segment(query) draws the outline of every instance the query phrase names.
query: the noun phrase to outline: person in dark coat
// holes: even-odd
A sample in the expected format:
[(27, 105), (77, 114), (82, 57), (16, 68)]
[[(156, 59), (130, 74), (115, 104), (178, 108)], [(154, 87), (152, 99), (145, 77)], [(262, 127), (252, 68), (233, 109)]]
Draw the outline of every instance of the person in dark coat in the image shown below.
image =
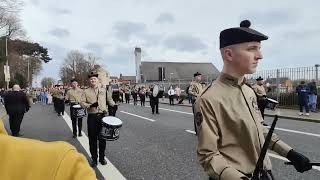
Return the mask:
[(31, 106), (25, 93), (21, 91), (20, 90), (20, 86), (16, 84), (16, 85), (13, 86), (13, 91), (11, 91), (7, 92), (4, 98), (5, 107), (6, 111), (9, 116), (9, 121), (10, 129), (12, 133), (12, 135), (17, 137), (23, 135), (19, 133), (20, 131), (20, 127), (25, 113), (29, 111), (30, 107)]
[(306, 116), (309, 116), (309, 112), (308, 99), (308, 95), (310, 90), (308, 86), (305, 83), (305, 81), (301, 81), (300, 86), (299, 84), (296, 88), (296, 93), (298, 93), (299, 104), (300, 110), (299, 115), (303, 115), (303, 108), (304, 108), (306, 112)]

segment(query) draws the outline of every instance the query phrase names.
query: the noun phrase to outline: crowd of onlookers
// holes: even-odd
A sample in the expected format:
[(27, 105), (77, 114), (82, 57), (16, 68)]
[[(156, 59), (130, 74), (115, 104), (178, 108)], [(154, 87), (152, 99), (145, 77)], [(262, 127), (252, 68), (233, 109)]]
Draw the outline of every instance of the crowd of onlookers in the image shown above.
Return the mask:
[(313, 112), (317, 112), (317, 88), (316, 81), (314, 80), (309, 83), (307, 85), (305, 81), (301, 81), (299, 85), (296, 88), (296, 93), (298, 94), (299, 106), (300, 110), (299, 115), (303, 115), (303, 110), (307, 111), (306, 112), (306, 115), (309, 115), (309, 111)]

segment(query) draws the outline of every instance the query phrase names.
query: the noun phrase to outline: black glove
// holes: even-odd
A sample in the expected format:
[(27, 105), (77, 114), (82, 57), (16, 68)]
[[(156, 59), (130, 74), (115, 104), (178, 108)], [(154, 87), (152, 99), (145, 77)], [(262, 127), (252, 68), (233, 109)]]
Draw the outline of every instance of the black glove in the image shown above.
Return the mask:
[(295, 168), (298, 172), (302, 173), (311, 169), (312, 169), (312, 165), (310, 164), (310, 160), (305, 156), (297, 152), (292, 149), (292, 150), (289, 151), (287, 155), (287, 159), (291, 161)]
[(92, 104), (91, 103), (90, 108), (94, 107), (98, 107), (98, 102), (96, 102)]
[(70, 100), (66, 100), (65, 103), (66, 104), (70, 103)]

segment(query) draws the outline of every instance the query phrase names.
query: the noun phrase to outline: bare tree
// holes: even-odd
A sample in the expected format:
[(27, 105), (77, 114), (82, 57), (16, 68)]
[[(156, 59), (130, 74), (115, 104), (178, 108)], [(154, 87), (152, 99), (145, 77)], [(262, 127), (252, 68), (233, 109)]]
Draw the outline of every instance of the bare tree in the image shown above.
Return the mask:
[(90, 72), (92, 69), (98, 58), (96, 57), (92, 54), (85, 55), (81, 52), (76, 50), (73, 50), (68, 53), (61, 68), (60, 69), (60, 76), (65, 85), (67, 83), (73, 78), (76, 78), (78, 81), (80, 85), (85, 85), (87, 81), (87, 77)]
[(48, 77), (44, 77), (41, 81), (42, 88), (43, 87), (50, 88), (51, 87), (55, 84), (56, 80), (54, 78)]
[(0, 3), (0, 30), (5, 33), (1, 33), (2, 35), (6, 35), (10, 34), (10, 37), (17, 36), (24, 36), (25, 34), (24, 30), (22, 28), (19, 16), (18, 14), (21, 9), (22, 5), (23, 7), (23, 2), (20, 0), (1, 0)]

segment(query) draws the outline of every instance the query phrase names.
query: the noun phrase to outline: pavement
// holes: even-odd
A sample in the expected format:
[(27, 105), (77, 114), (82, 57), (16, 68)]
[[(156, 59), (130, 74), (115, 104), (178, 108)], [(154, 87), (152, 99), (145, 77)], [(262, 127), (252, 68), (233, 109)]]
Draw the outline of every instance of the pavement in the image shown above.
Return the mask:
[[(209, 179), (199, 164), (196, 154), (197, 138), (194, 134), (193, 127), (193, 118), (192, 109), (187, 106), (170, 106), (167, 104), (160, 104), (159, 114), (152, 115), (148, 102), (145, 107), (137, 106), (130, 104), (120, 104), (117, 117), (121, 119), (123, 123), (120, 133), (120, 138), (116, 141), (107, 141), (106, 155), (108, 160), (108, 165), (104, 166), (99, 165), (95, 170), (97, 175), (97, 179), (118, 180), (126, 179), (131, 180), (166, 180), (170, 179), (179, 180), (204, 180)], [(66, 106), (66, 112), (64, 116), (58, 116), (54, 113), (52, 105), (47, 105), (35, 104), (25, 116), (21, 128), (24, 137), (48, 141), (62, 140), (70, 143), (74, 146), (90, 160), (90, 154), (88, 148), (86, 117), (83, 121), (83, 132), (84, 136), (73, 140), (71, 132), (68, 106)], [(276, 132), (281, 139), (315, 162), (320, 162), (319, 148), (320, 128), (320, 123), (294, 121), (283, 118), (277, 125)], [(273, 152), (269, 152), (273, 166), (273, 172), (276, 179), (287, 180), (318, 180), (320, 175), (320, 168), (315, 167), (314, 169), (302, 174), (295, 171), (295, 169), (291, 166), (284, 165), (285, 159), (277, 155)], [(266, 116), (266, 123), (271, 124), (272, 118)], [(7, 129), (8, 129), (7, 115), (4, 122)]]
[[(312, 112), (311, 111), (309, 116), (303, 115), (301, 116), (298, 114), (300, 110), (292, 109), (277, 108), (276, 110), (272, 110), (266, 109), (265, 112), (265, 116), (272, 117), (274, 117), (276, 113), (277, 115), (278, 113), (279, 118), (284, 118), (288, 119), (301, 121), (310, 122), (320, 123), (320, 112), (316, 113)], [(183, 101), (183, 104), (177, 104), (177, 102), (175, 98), (174, 104), (179, 106), (183, 106), (192, 107), (192, 105), (186, 100)], [(160, 98), (159, 101), (159, 103), (165, 104), (169, 104), (169, 99), (167, 98)], [(148, 102), (148, 99), (147, 100)]]

